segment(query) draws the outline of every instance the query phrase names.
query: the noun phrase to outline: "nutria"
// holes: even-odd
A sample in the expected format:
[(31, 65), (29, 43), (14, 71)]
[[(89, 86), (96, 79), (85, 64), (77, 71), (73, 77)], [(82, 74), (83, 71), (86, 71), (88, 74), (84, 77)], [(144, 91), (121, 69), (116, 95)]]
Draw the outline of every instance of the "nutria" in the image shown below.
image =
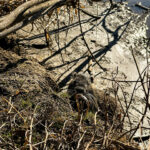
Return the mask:
[(70, 101), (71, 105), (74, 110), (79, 111), (84, 113), (88, 108), (88, 111), (95, 112), (99, 111), (102, 117), (103, 115), (103, 118), (106, 114), (106, 112), (109, 119), (109, 120), (113, 121), (114, 115), (116, 115), (120, 114), (120, 110), (121, 110), (118, 104), (117, 103), (116, 99), (105, 92), (94, 87), (94, 83), (91, 83), (91, 82), (90, 78), (89, 78), (83, 74), (79, 74), (75, 73), (72, 76), (71, 83), (70, 81), (68, 88), (68, 93), (70, 97)]

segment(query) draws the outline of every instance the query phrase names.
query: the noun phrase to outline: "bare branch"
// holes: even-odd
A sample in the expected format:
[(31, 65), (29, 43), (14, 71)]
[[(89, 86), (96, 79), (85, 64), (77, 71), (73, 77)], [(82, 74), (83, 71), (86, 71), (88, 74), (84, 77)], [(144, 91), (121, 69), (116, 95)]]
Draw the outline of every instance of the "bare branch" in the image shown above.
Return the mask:
[(81, 142), (84, 137), (85, 133), (86, 133), (86, 129), (83, 134), (79, 140), (78, 142), (77, 149), (78, 150), (80, 147)]
[[(16, 30), (20, 29), (29, 23), (33, 21), (41, 16), (45, 14), (46, 13), (42, 14), (43, 10), (44, 11), (48, 8), (49, 12), (51, 12), (58, 7), (59, 7), (68, 3), (69, 3), (70, 0), (66, 1), (62, 0), (33, 0), (35, 1), (30, 1), (23, 4), (17, 8), (12, 12), (8, 15), (5, 16), (1, 19), (0, 17), (0, 31), (3, 31), (0, 34), (0, 38), (4, 37), (13, 32), (18, 31)], [(48, 13), (48, 11), (45, 12)]]
[[(15, 21), (18, 17), (18, 16), (24, 12), (29, 8), (46, 0), (31, 0), (33, 1), (29, 1), (23, 4), (17, 8), (15, 10), (5, 17), (4, 17), (2, 22), (0, 22), (0, 31), (7, 28), (8, 27), (14, 22), (15, 22)], [(7, 20), (6, 18), (7, 16)]]

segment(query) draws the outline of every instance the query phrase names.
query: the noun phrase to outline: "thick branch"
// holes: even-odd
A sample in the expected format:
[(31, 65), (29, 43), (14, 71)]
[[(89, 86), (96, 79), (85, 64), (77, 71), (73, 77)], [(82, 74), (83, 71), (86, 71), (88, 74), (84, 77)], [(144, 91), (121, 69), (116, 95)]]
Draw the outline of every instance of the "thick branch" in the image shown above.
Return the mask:
[(62, 1), (60, 0), (51, 0), (47, 2), (45, 2), (36, 6), (34, 6), (26, 11), (25, 12), (22, 16), (24, 17), (31, 16), (36, 13), (40, 11), (44, 10), (49, 7), (55, 4), (56, 3)]
[[(16, 30), (20, 29), (29, 23), (40, 17), (42, 12), (46, 10), (47, 8), (51, 8), (48, 10), (53, 11), (53, 9), (54, 9), (63, 5), (67, 3), (66, 2), (65, 0), (64, 1), (60, 0), (51, 0), (46, 2), (45, 2), (35, 6), (31, 7), (25, 11), (22, 15), (23, 16), (18, 15), (19, 17), (20, 18), (16, 18), (15, 22), (9, 21), (9, 19), (7, 19), (9, 23), (11, 23), (10, 29), (9, 27), (8, 29), (9, 25), (7, 25), (7, 30), (6, 28), (1, 31), (3, 32), (0, 32), (0, 38), (2, 38), (13, 32), (18, 31)], [(4, 26), (7, 21), (3, 21), (5, 22), (1, 22), (0, 25), (3, 25)], [(9, 17), (11, 16), (7, 16), (7, 18)], [(70, 0), (66, 1), (69, 2), (69, 1)], [(13, 15), (13, 12), (12, 13)]]
[(31, 0), (33, 1), (29, 1), (21, 5), (15, 9), (15, 10), (5, 17), (3, 17), (3, 21), (0, 22), (0, 31), (5, 29), (15, 22), (15, 21), (18, 17), (20, 15), (26, 11), (28, 9), (33, 6), (42, 2), (47, 1), (45, 0)]
[(10, 28), (3, 30), (5, 31), (0, 32), (0, 39), (10, 34), (11, 33), (16, 31), (22, 28), (28, 24), (29, 23), (37, 19), (40, 15), (40, 13), (38, 17), (38, 15), (36, 15), (28, 19), (26, 19), (18, 23), (13, 26), (11, 26)]

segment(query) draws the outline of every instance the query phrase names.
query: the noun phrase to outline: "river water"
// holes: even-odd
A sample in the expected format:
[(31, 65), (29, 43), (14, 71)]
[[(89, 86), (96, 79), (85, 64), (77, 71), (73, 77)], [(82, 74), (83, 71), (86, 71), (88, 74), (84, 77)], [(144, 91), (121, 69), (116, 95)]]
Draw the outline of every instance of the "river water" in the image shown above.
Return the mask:
[[(131, 7), (132, 11), (135, 13), (140, 14), (145, 13), (143, 12), (146, 11), (141, 8), (135, 6), (135, 4), (141, 2), (142, 5), (150, 8), (150, 0), (124, 0), (122, 1), (127, 1), (128, 2), (128, 6)], [(147, 25), (149, 28), (149, 30), (147, 32), (147, 37), (149, 37), (150, 39), (150, 15), (147, 20)], [(115, 0), (119, 2), (121, 0)]]

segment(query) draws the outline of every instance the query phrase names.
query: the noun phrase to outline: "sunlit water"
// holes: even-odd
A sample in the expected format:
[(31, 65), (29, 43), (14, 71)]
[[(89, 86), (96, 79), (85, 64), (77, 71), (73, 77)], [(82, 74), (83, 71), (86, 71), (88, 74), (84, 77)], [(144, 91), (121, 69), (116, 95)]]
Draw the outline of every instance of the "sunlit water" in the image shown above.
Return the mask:
[[(135, 13), (141, 14), (144, 13), (145, 10), (144, 10), (141, 8), (135, 6), (135, 4), (141, 2), (142, 5), (150, 8), (150, 0), (124, 0), (122, 1), (127, 1), (128, 2), (128, 6), (131, 7), (132, 11)], [(147, 20), (147, 25), (149, 28), (149, 30), (147, 32), (147, 36), (150, 37), (150, 15)], [(115, 0), (119, 2), (121, 0)]]

